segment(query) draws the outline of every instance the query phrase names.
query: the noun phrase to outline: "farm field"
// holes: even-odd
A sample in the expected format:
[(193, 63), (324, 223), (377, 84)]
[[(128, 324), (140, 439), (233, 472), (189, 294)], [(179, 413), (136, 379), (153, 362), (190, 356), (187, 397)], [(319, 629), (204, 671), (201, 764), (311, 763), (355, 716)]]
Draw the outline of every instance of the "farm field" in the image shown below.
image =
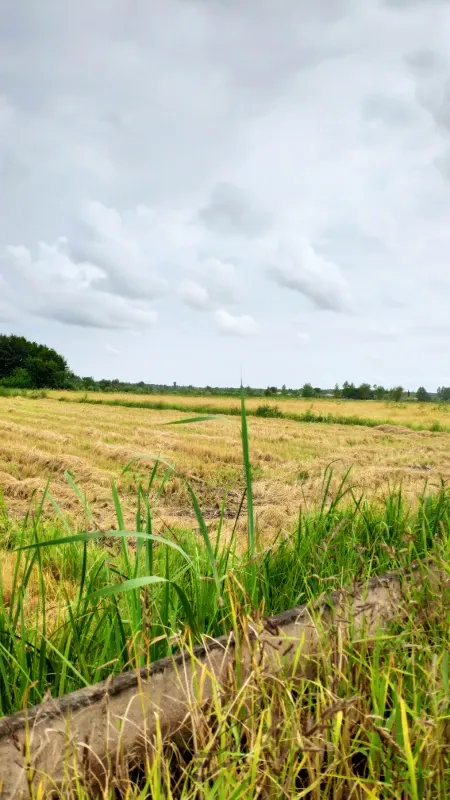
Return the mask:
[[(405, 401), (397, 403), (390, 401), (366, 401), (325, 398), (310, 399), (285, 397), (279, 395), (275, 397), (246, 397), (246, 408), (249, 413), (253, 413), (262, 406), (277, 408), (285, 415), (296, 414), (301, 415), (309, 412), (314, 415), (341, 417), (350, 420), (367, 420), (373, 422), (430, 428), (438, 426), (446, 427), (450, 430), (450, 410), (447, 403), (419, 403), (415, 401)], [(69, 401), (78, 401), (84, 398), (93, 403), (109, 403), (140, 404), (176, 406), (192, 409), (200, 407), (208, 407), (212, 410), (231, 409), (238, 412), (240, 407), (240, 397), (161, 395), (142, 395), (127, 393), (75, 392), (54, 391), (47, 394), (54, 399), (64, 397)]]
[[(193, 406), (186, 400), (186, 411), (60, 401), (60, 392), (46, 398), (0, 397), (0, 717), (42, 700), (49, 691), (55, 697), (169, 655), (183, 645), (186, 626), (195, 639), (222, 634), (239, 624), (242, 613), (274, 614), (317, 598), (328, 591), (418, 563), (424, 578), (414, 590), (407, 590), (387, 633), (375, 641), (340, 642), (337, 654), (327, 637), (317, 657), (318, 680), (270, 675), (254, 669), (243, 689), (228, 701), (218, 685), (213, 717), (201, 716), (201, 736), (187, 755), (173, 750), (163, 739), (141, 777), (121, 771), (127, 798), (269, 797), (444, 798), (450, 793), (449, 589), (450, 493), (445, 487), (450, 475), (449, 434), (443, 431), (415, 430), (405, 426), (419, 424), (419, 407), (407, 408), (411, 416), (377, 425), (319, 423), (236, 415), (192, 422)], [(87, 799), (91, 796), (81, 774), (57, 796)], [(437, 587), (426, 577), (430, 558), (442, 575)], [(115, 781), (101, 796), (117, 799)], [(165, 459), (153, 473), (154, 455)], [(179, 473), (167, 474), (171, 462)]]
[[(125, 500), (124, 513), (126, 523), (131, 525), (135, 515), (134, 499), (137, 485), (148, 477), (153, 467), (152, 456), (167, 458), (194, 485), (204, 516), (210, 520), (216, 520), (226, 491), (228, 517), (235, 516), (244, 488), (239, 417), (229, 416), (183, 425), (169, 425), (174, 421), (191, 418), (191, 398), (181, 399), (188, 412), (153, 410), (56, 401), (55, 394), (52, 399), (0, 398), (0, 485), (7, 508), (14, 515), (24, 515), (34, 492), (41, 490), (51, 476), (51, 493), (63, 510), (79, 520), (85, 516), (82, 508), (63, 474), (69, 470), (86, 496), (97, 525), (104, 530), (115, 525), (114, 510), (111, 506), (111, 480), (116, 480), (120, 497)], [(289, 533), (301, 508), (313, 508), (321, 498), (324, 473), (330, 464), (333, 472), (331, 490), (335, 488), (350, 468), (350, 482), (357, 492), (380, 496), (401, 484), (405, 496), (410, 499), (422, 491), (426, 480), (431, 488), (450, 478), (449, 436), (446, 432), (413, 431), (402, 425), (375, 427), (299, 422), (253, 417), (249, 418), (256, 516), (262, 542), (270, 542), (278, 532)], [(152, 501), (158, 525), (192, 526), (194, 519), (186, 488), (180, 477), (175, 476), (165, 483)], [(388, 416), (401, 422), (419, 423), (424, 412), (419, 406), (386, 409), (385, 404), (348, 402), (341, 404), (347, 414), (360, 413), (361, 404), (376, 417)], [(120, 472), (132, 459), (144, 456), (123, 477)], [(447, 412), (434, 407), (426, 410), (432, 419)], [(286, 401), (286, 406), (297, 407), (302, 401)], [(158, 467), (161, 478), (165, 468)]]

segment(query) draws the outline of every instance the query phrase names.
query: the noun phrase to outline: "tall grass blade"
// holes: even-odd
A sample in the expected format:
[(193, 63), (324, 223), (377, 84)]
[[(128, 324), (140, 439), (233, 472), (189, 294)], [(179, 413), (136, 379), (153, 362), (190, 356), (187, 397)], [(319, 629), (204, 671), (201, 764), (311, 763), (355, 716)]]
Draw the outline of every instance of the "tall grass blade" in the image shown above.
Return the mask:
[(223, 607), (223, 602), (221, 584), (217, 568), (217, 564), (206, 524), (200, 508), (199, 502), (193, 489), (188, 482), (186, 482), (187, 488), (191, 499), (195, 514), (206, 549), (216, 588), (219, 606)]
[(255, 556), (256, 548), (255, 523), (253, 499), (253, 483), (249, 444), (249, 440), (245, 402), (245, 396), (243, 388), (241, 386), (241, 436), (246, 487), (247, 505), (247, 554), (250, 561), (250, 589), (249, 593), (251, 601), (254, 606), (257, 604), (257, 584)]
[(156, 534), (151, 534), (143, 532), (115, 531), (110, 531), (106, 533), (100, 532), (90, 532), (75, 534), (71, 536), (42, 541), (38, 541), (28, 545), (22, 545), (14, 550), (17, 551), (24, 551), (46, 547), (51, 547), (73, 543), (93, 541), (108, 538), (115, 538), (126, 539), (130, 537), (154, 542), (172, 548), (178, 552), (191, 564), (191, 559), (181, 546), (170, 540), (162, 537)]
[(75, 481), (73, 475), (69, 471), (65, 471), (64, 475), (67, 481), (71, 487), (78, 498), (85, 512), (87, 518), (91, 523), (95, 527), (96, 527), (94, 518), (85, 497), (80, 490)]

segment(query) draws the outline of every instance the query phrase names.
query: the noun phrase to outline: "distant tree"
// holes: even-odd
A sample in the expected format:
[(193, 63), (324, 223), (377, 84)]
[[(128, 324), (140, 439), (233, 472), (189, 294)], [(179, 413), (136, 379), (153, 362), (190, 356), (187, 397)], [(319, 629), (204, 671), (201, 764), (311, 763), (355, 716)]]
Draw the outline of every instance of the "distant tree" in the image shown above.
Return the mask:
[(422, 386), (417, 389), (416, 395), (417, 401), (422, 402), (430, 402), (432, 398), (425, 388), (425, 387)]
[(376, 399), (378, 400), (382, 400), (386, 396), (387, 392), (385, 388), (383, 386), (379, 385), (375, 385), (374, 388), (374, 394)]
[(364, 383), (359, 386), (357, 390), (358, 398), (362, 400), (366, 400), (374, 398), (374, 394), (369, 383)]
[(82, 378), (82, 388), (86, 390), (92, 390), (96, 388), (96, 382), (94, 378), (90, 376), (87, 376)]
[(25, 363), (25, 368), (31, 378), (33, 387), (38, 388), (63, 388), (65, 380), (64, 371), (59, 369), (57, 362), (52, 359), (47, 359), (43, 357), (29, 357)]
[(345, 381), (342, 388), (342, 397), (346, 399), (358, 399), (358, 391), (354, 384), (347, 381)]
[(450, 402), (450, 387), (446, 387), (442, 386), (443, 387), (438, 387), (437, 392), (438, 400), (442, 402)]
[(286, 395), (287, 392), (286, 385), (287, 384), (283, 384), (281, 391), (281, 392), (283, 396)]
[(321, 397), (322, 393), (322, 391), (320, 387), (314, 387), (314, 393), (315, 397)]
[(313, 398), (315, 395), (315, 391), (313, 387), (310, 383), (305, 383), (302, 388), (301, 390), (301, 394), (303, 398)]
[(390, 399), (394, 401), (395, 402), (400, 402), (402, 398), (404, 392), (403, 387), (399, 386), (390, 389), (389, 394)]
[(342, 392), (338, 384), (336, 382), (333, 392), (333, 394), (335, 398), (339, 398), (342, 396)]

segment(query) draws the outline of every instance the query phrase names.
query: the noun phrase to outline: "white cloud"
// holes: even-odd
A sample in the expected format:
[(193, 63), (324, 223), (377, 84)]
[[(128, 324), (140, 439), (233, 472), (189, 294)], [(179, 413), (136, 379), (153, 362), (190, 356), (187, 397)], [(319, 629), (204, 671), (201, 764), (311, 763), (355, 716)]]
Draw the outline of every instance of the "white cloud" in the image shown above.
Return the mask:
[(8, 323), (15, 319), (15, 310), (12, 305), (11, 291), (0, 273), (0, 323)]
[(10, 277), (9, 294), (12, 306), (34, 316), (57, 321), (64, 324), (95, 328), (128, 329), (153, 325), (157, 320), (157, 313), (144, 301), (119, 296), (108, 291), (108, 276), (105, 270), (87, 261), (76, 262), (71, 259), (67, 251), (67, 239), (61, 238), (52, 245), (41, 242), (38, 248), (38, 257), (34, 260), (29, 250), (23, 246), (10, 246), (5, 247), (6, 263), (6, 283)]
[(179, 293), (185, 304), (196, 310), (213, 310), (224, 305), (235, 305), (242, 293), (240, 284), (235, 266), (218, 258), (211, 257), (196, 261), (191, 265), (188, 271), (194, 279), (184, 279), (180, 285)]
[(205, 287), (191, 280), (186, 280), (181, 283), (179, 291), (181, 297), (186, 304), (187, 305), (196, 310), (206, 310), (209, 308), (211, 301), (208, 292)]
[(212, 300), (218, 302), (225, 304), (232, 304), (236, 302), (239, 296), (240, 287), (236, 269), (233, 264), (216, 257), (209, 257), (201, 261), (194, 267), (194, 271), (198, 277), (205, 285)]
[(269, 221), (267, 214), (239, 187), (231, 183), (221, 182), (214, 187), (210, 199), (207, 204), (200, 209), (198, 216), (201, 221), (214, 232), (222, 235), (252, 237), (266, 231)]
[(156, 265), (149, 245), (145, 251), (136, 231), (129, 230), (118, 211), (113, 208), (108, 208), (98, 202), (90, 202), (84, 210), (75, 238), (70, 241), (69, 250), (71, 257), (78, 263), (85, 261), (96, 265), (104, 271), (105, 288), (112, 293), (125, 297), (140, 299), (151, 298), (163, 292), (166, 287), (166, 282), (156, 274)]
[[(2, 166), (0, 210), (0, 327), (51, 343), (66, 353), (73, 368), (85, 374), (103, 374), (106, 328), (119, 330), (110, 341), (125, 353), (118, 377), (223, 384), (235, 382), (238, 362), (254, 384), (333, 384), (345, 379), (432, 386), (443, 382), (442, 326), (448, 323), (450, 179), (449, 79), (450, 3), (406, 0), (277, 0), (230, 0), (219, 2), (160, 0), (138, 4), (130, 16), (125, 0), (110, 3), (68, 0), (58, 4), (44, 3), (24, 21), (20, 3), (0, 3), (0, 44), (3, 68), (0, 107), (0, 159)], [(311, 336), (299, 359), (279, 358), (285, 347), (296, 347), (296, 331)], [(220, 336), (225, 330), (255, 329), (252, 318), (265, 321), (255, 337)], [(435, 331), (420, 334), (431, 319)], [(136, 332), (130, 348), (128, 330)], [(157, 333), (151, 329), (160, 313)]]
[(338, 265), (321, 257), (308, 242), (294, 239), (289, 242), (282, 242), (274, 256), (269, 271), (270, 277), (282, 287), (298, 292), (310, 300), (317, 308), (341, 312), (350, 310), (350, 291), (349, 286)]
[(308, 333), (301, 331), (297, 331), (295, 335), (295, 340), (297, 344), (304, 345), (308, 344), (310, 340), (310, 337)]
[(257, 333), (258, 328), (254, 318), (248, 315), (234, 316), (224, 309), (220, 309), (215, 312), (215, 318), (218, 328), (223, 334), (241, 336), (248, 336)]

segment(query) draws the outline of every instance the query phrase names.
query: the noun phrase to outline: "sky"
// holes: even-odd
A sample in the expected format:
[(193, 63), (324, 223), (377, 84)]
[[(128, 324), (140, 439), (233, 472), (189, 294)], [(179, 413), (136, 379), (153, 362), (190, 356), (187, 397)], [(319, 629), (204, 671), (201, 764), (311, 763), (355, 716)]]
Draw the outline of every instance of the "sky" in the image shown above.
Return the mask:
[(58, 349), (77, 374), (126, 380), (204, 385), (281, 385), (297, 388), (307, 382), (327, 388), (346, 381), (431, 389), (450, 381), (450, 0), (138, 0), (0, 0), (0, 333), (20, 334)]

